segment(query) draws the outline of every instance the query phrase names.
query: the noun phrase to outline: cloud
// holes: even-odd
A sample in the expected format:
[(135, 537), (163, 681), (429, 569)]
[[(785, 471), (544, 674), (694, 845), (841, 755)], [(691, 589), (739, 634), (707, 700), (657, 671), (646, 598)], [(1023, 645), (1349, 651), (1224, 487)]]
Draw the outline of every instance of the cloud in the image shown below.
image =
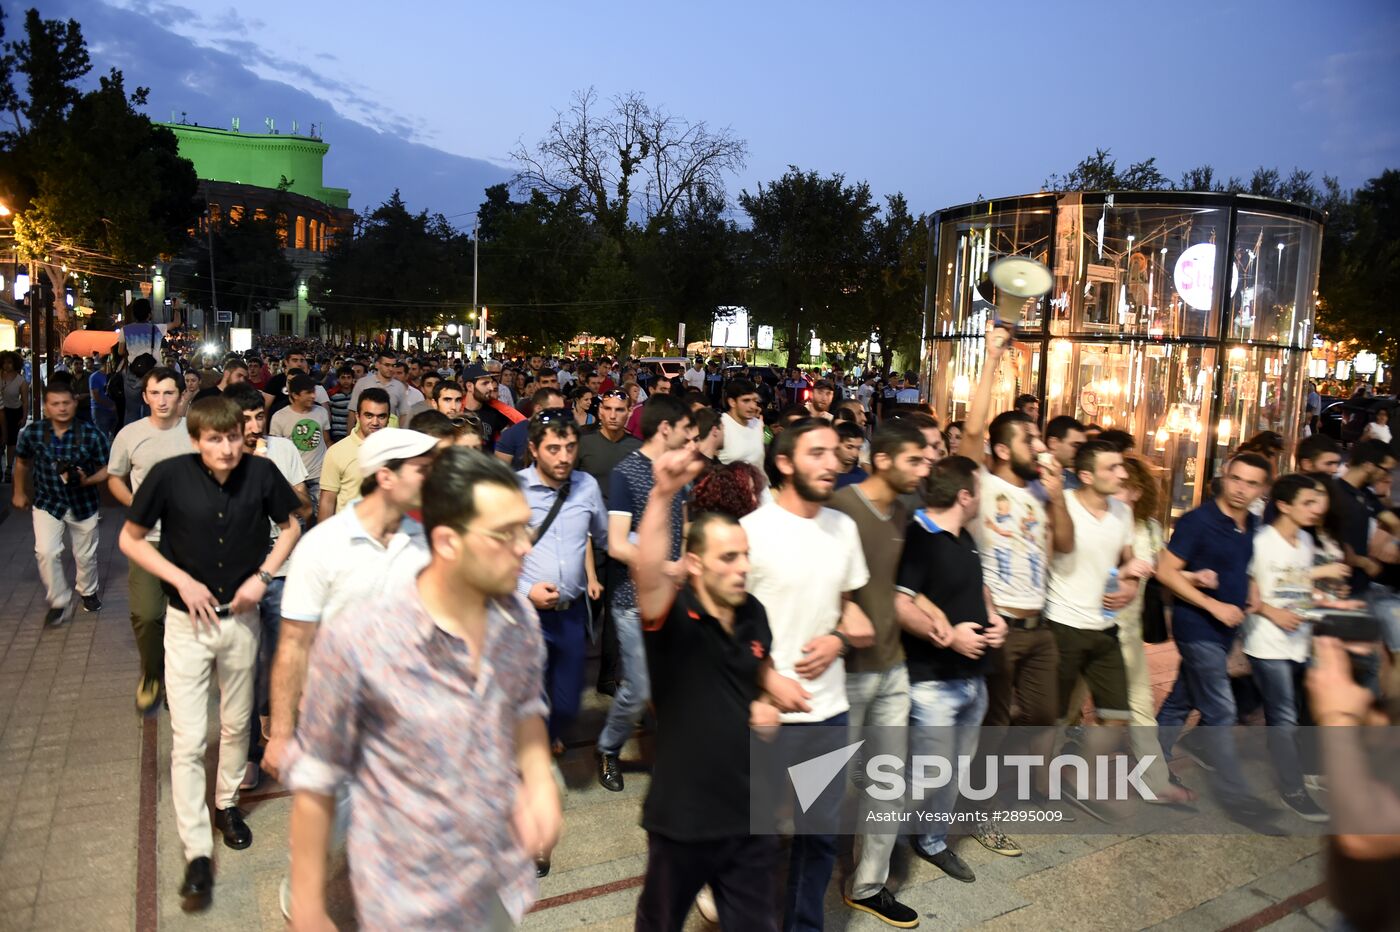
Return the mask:
[(1384, 43), (1372, 48), (1350, 50), (1329, 55), (1316, 64), (1310, 76), (1293, 83), (1293, 90), (1301, 110), (1319, 120), (1327, 130), (1322, 137), (1321, 150), (1341, 160), (1349, 161), (1358, 177), (1371, 177), (1400, 158), (1400, 132), (1384, 116), (1394, 111), (1393, 89), (1400, 85), (1400, 49), (1396, 42), (1398, 30), (1386, 30), (1393, 34)]
[(411, 207), (456, 215), (478, 207), (486, 187), (508, 180), (513, 172), (489, 161), (453, 155), (422, 143), (425, 127), (416, 119), (393, 113), (373, 100), (365, 90), (343, 82), (328, 81), (329, 91), (303, 88), (312, 67), (268, 53), (244, 37), (225, 36), (226, 49), (194, 40), (165, 25), (203, 21), (189, 9), (159, 0), (130, 0), (119, 7), (83, 0), (46, 0), (44, 15), (51, 18), (75, 18), (81, 21), (96, 75), (116, 66), (123, 71), (129, 86), (146, 86), (152, 90), (146, 112), (155, 120), (185, 119), (208, 126), (229, 127), (231, 117), (240, 117), (244, 133), (261, 132), (263, 118), (273, 116), (284, 133), (295, 119), (304, 133), (315, 123), (322, 138), (331, 145), (324, 166), (324, 184), (350, 189), (355, 209), (380, 203), (397, 187)]

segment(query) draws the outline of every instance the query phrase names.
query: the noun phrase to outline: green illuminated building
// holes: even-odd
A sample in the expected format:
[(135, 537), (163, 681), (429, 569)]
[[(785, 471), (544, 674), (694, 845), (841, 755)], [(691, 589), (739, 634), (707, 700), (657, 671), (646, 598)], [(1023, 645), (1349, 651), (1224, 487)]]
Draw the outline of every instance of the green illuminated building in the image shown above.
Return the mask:
[[(323, 162), (330, 146), (316, 135), (280, 134), (270, 128), (267, 133), (242, 133), (235, 122), (231, 130), (182, 123), (160, 123), (176, 135), (180, 154), (192, 162), (200, 182), (200, 195), (209, 205), (209, 218), (215, 223), (247, 213), (262, 214), (274, 208), (285, 216), (286, 255), (300, 273), (295, 297), (283, 303), (276, 311), (253, 316), (260, 319), (234, 321), (236, 326), (249, 326), (260, 332), (314, 336), (321, 334), (321, 321), (305, 301), (306, 284), (337, 235), (349, 235), (354, 223), (349, 190), (324, 185)], [(201, 310), (190, 309), (187, 322), (197, 328), (204, 327)]]

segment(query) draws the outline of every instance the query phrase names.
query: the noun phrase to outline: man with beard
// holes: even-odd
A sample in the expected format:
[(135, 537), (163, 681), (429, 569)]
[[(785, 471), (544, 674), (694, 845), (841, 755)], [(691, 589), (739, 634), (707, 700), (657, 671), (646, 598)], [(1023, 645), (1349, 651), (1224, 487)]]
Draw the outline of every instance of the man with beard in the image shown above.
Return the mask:
[[(617, 464), (641, 446), (641, 441), (629, 433), (624, 426), (628, 419), (628, 408), (625, 396), (621, 391), (609, 392), (596, 402), (597, 425), (581, 433), (576, 469), (589, 474), (596, 480), (607, 506), (612, 471)], [(601, 617), (600, 658), (597, 686), (600, 694), (611, 695), (615, 694), (618, 645), (611, 609), (612, 596), (627, 574), (626, 567), (608, 555), (606, 549), (595, 545), (595, 565), (603, 568), (601, 575), (604, 591), (595, 608), (597, 617)]]
[[(254, 676), (254, 700), (250, 717), (248, 764), (240, 789), (253, 789), (260, 782), (262, 722), (269, 714), (270, 672), (280, 633), (281, 603), (289, 561), (275, 571), (259, 604), (260, 637)], [(271, 461), (296, 494), (301, 504), (295, 516), (305, 519), (310, 514), (310, 496), (304, 459), (291, 439), (266, 435), (267, 417), (260, 392), (248, 385), (239, 385), (228, 390), (224, 396), (238, 404), (243, 414), (243, 438), (245, 455), (264, 457)], [(278, 531), (275, 525), (271, 529), (272, 542), (276, 541)]]
[[(869, 618), (874, 629), (874, 644), (851, 652), (846, 662), (846, 693), (849, 704), (851, 741), (881, 742), (898, 727), (909, 723), (910, 685), (895, 607), (895, 585), (910, 514), (901, 497), (921, 486), (930, 471), (925, 436), (911, 420), (902, 417), (885, 423), (874, 434), (871, 459), (873, 474), (860, 483), (840, 489), (832, 497), (830, 506), (851, 518), (857, 527), (870, 581), (854, 593), (854, 600)], [(877, 832), (860, 835), (859, 854), (844, 902), (902, 928), (918, 920), (917, 912), (897, 901), (886, 886), (896, 833)], [(905, 747), (882, 746), (862, 749), (866, 760), (878, 753), (904, 754)]]
[(831, 408), (835, 395), (835, 387), (831, 381), (823, 378), (816, 381), (811, 390), (811, 395), (806, 405), (809, 414), (814, 417), (818, 417), (830, 421), (833, 416)]
[[(578, 715), (586, 660), (586, 630), (589, 625), (588, 599), (602, 595), (594, 568), (590, 540), (606, 548), (609, 518), (595, 479), (574, 469), (578, 448), (578, 429), (565, 412), (542, 408), (528, 422), (528, 451), (534, 464), (517, 472), (530, 509), (534, 547), (525, 559), (517, 589), (537, 610), (546, 647), (545, 692), (549, 702), (548, 730), (552, 748), (562, 754), (564, 733)], [(554, 389), (541, 389), (539, 395)]]
[(466, 392), (463, 400), (462, 411), (476, 414), (483, 424), (484, 450), (494, 453), (495, 445), (500, 435), (513, 422), (496, 407), (498, 386), (497, 377), (479, 365), (471, 365), (464, 371), (461, 381)]
[[(607, 548), (610, 556), (631, 568), (640, 556), (634, 536), (653, 484), (653, 463), (666, 451), (693, 447), (696, 431), (685, 405), (673, 395), (659, 395), (647, 403), (641, 426), (646, 438), (640, 448), (625, 458), (612, 471), (608, 504)], [(643, 713), (650, 694), (640, 616), (637, 610), (635, 585), (630, 577), (622, 578), (612, 596), (612, 612), (619, 648), (620, 681), (597, 744), (599, 759), (599, 782), (610, 791), (619, 792), (625, 787), (618, 756)], [(677, 499), (672, 520), (673, 536), (666, 551), (669, 560), (678, 560), (681, 552), (682, 503)]]
[[(844, 513), (824, 506), (833, 494), (838, 467), (836, 431), (826, 421), (813, 418), (795, 422), (775, 439), (772, 459), (775, 499), (741, 519), (751, 550), (748, 589), (766, 609), (772, 634), (772, 656), (777, 673), (798, 682), (810, 695), (810, 710), (782, 713), (783, 725), (798, 728), (817, 725), (846, 729), (849, 723), (844, 657), (852, 647), (868, 648), (876, 642), (871, 621), (853, 597), (870, 579), (856, 523)], [(784, 915), (784, 928), (821, 929), (823, 922), (823, 899), (836, 857), (836, 835), (801, 831), (793, 836)], [(823, 823), (834, 820), (844, 789), (844, 781), (834, 781), (806, 811), (806, 815)], [(814, 572), (809, 561), (792, 559), (792, 541), (801, 541), (805, 551), (821, 555), (822, 572)]]
[[(1042, 616), (1046, 600), (1049, 562), (1053, 553), (1071, 553), (1074, 548), (1074, 527), (1065, 505), (1063, 481), (1058, 463), (1038, 464), (1038, 455), (1046, 452), (1034, 421), (1019, 411), (1004, 412), (988, 422), (993, 384), (1011, 334), (1003, 328), (989, 328), (986, 341), (987, 357), (964, 428), (959, 454), (986, 464), (979, 474), (979, 515), (971, 530), (980, 554), (985, 581), (997, 612), (1010, 627), (1004, 644), (993, 658), (993, 670), (987, 677), (988, 706), (984, 726), (1010, 726), (1013, 704), (1019, 711), (1016, 725), (1049, 726), (1056, 724), (1060, 713), (1058, 692), (1059, 660), (1054, 637)], [(1021, 849), (989, 822), (978, 827), (974, 837), (992, 852), (1017, 857)], [(1035, 493), (1037, 478), (1048, 505)], [(984, 733), (983, 752), (992, 753), (989, 743)]]

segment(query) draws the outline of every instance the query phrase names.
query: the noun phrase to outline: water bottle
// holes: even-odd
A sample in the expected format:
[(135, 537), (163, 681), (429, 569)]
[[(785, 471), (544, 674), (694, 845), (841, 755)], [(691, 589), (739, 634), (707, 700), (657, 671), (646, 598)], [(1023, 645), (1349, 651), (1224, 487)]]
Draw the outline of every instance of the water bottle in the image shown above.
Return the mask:
[[(1109, 571), (1109, 575), (1105, 591), (1106, 596), (1116, 593), (1120, 590), (1119, 573), (1119, 569), (1115, 567)], [(1117, 611), (1104, 607), (1102, 612), (1104, 620), (1111, 623), (1116, 617)]]

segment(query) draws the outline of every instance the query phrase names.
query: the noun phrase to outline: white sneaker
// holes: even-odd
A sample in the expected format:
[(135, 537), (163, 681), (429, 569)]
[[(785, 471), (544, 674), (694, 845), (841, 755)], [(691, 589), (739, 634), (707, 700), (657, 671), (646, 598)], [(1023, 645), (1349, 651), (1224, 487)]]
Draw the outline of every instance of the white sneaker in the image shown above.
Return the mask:
[(290, 876), (288, 872), (283, 878), (279, 887), (279, 906), (284, 919), (291, 922), (291, 908), (292, 902), (290, 880)]
[(1312, 792), (1327, 792), (1328, 788), (1325, 775), (1319, 774), (1304, 774), (1303, 778), (1303, 782), (1306, 789)]
[(713, 893), (710, 887), (706, 884), (698, 893), (695, 900), (696, 907), (701, 916), (708, 922), (713, 924), (718, 922), (718, 914)]

